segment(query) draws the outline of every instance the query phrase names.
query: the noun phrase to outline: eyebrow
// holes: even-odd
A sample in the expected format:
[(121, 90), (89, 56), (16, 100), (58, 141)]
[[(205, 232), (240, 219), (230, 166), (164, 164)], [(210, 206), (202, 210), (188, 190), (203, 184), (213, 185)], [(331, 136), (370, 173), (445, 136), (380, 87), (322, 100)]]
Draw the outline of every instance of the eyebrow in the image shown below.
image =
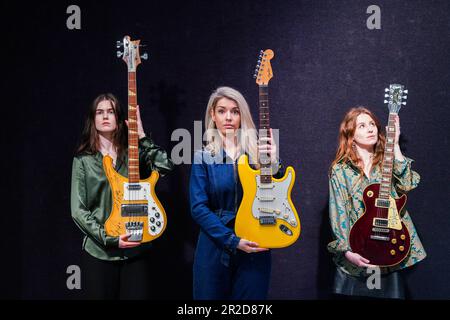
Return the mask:
[[(217, 109), (221, 108), (222, 109), (226, 109), (226, 107), (225, 106), (221, 106), (220, 105), (216, 106)], [(234, 107), (230, 110), (238, 110), (239, 111), (240, 110), (239, 107)]]

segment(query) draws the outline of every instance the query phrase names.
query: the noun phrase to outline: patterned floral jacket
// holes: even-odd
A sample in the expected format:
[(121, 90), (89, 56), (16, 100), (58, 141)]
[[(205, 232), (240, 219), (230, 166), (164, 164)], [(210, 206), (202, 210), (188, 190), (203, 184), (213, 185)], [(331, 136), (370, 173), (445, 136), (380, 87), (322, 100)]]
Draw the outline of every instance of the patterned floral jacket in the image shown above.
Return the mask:
[[(366, 272), (366, 268), (357, 267), (349, 262), (344, 255), (346, 251), (351, 250), (348, 239), (350, 230), (354, 224), (364, 212), (363, 191), (369, 184), (380, 183), (381, 179), (381, 172), (380, 165), (374, 166), (369, 178), (365, 175), (361, 176), (356, 165), (350, 161), (335, 164), (331, 170), (329, 180), (329, 215), (331, 226), (335, 240), (328, 244), (328, 251), (333, 254), (333, 260), (338, 267), (345, 272), (355, 276), (369, 276)], [(398, 193), (405, 193), (417, 187), (420, 180), (419, 174), (411, 169), (411, 163), (414, 161), (406, 157), (403, 162), (394, 159), (391, 195), (396, 198), (400, 195)], [(381, 273), (386, 273), (412, 266), (426, 257), (426, 253), (420, 240), (414, 225), (409, 214), (405, 208), (400, 212), (403, 221), (408, 229), (411, 239), (411, 249), (409, 255), (399, 264), (393, 267), (385, 268), (381, 268)]]

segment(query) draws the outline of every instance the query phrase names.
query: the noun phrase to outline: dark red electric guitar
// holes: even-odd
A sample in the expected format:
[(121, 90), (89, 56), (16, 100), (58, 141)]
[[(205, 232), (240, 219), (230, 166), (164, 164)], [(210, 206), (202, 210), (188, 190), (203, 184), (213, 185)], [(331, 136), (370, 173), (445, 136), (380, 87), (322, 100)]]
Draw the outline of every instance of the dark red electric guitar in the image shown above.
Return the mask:
[(382, 173), (381, 183), (372, 184), (366, 187), (363, 194), (363, 199), (365, 207), (365, 212), (356, 222), (350, 231), (349, 241), (352, 251), (357, 253), (369, 260), (371, 264), (383, 267), (393, 266), (398, 264), (405, 259), (410, 250), (410, 235), (405, 225), (401, 219), (400, 213), (406, 202), (407, 197), (403, 194), (400, 198), (396, 199), (391, 196), (392, 171), (394, 156), (394, 143), (396, 131), (394, 118), (398, 113), (402, 105), (407, 104), (401, 100), (406, 98), (407, 90), (405, 90), (403, 85), (395, 84), (391, 84), (389, 89), (384, 89), (387, 93), (384, 95), (390, 99), (384, 101), (389, 106), (389, 117), (386, 136), (386, 141), (381, 169)]

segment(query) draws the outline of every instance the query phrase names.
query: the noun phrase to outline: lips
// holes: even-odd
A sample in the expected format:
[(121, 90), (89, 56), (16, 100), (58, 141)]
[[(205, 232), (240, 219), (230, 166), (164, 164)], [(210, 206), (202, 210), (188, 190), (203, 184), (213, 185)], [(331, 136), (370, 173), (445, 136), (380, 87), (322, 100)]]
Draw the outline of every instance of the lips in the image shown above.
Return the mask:
[(108, 122), (103, 122), (102, 125), (110, 125), (110, 123)]

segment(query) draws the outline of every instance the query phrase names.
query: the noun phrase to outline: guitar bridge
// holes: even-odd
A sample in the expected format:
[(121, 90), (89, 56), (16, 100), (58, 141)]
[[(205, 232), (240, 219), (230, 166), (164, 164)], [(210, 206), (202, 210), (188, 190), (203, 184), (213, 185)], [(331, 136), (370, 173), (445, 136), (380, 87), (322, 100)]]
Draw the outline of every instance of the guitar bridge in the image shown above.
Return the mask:
[(127, 241), (134, 242), (140, 242), (142, 241), (143, 233), (143, 229), (144, 223), (142, 222), (128, 222), (124, 224), (127, 231), (127, 232), (130, 236)]
[(386, 241), (390, 241), (390, 238), (386, 236), (372, 235), (371, 234), (370, 239), (375, 240)]
[(260, 215), (259, 220), (260, 225), (275, 225), (276, 223), (276, 219), (272, 216), (261, 216)]
[(373, 233), (374, 232), (384, 233), (388, 233), (391, 231), (387, 228), (379, 228), (376, 227), (372, 228)]

